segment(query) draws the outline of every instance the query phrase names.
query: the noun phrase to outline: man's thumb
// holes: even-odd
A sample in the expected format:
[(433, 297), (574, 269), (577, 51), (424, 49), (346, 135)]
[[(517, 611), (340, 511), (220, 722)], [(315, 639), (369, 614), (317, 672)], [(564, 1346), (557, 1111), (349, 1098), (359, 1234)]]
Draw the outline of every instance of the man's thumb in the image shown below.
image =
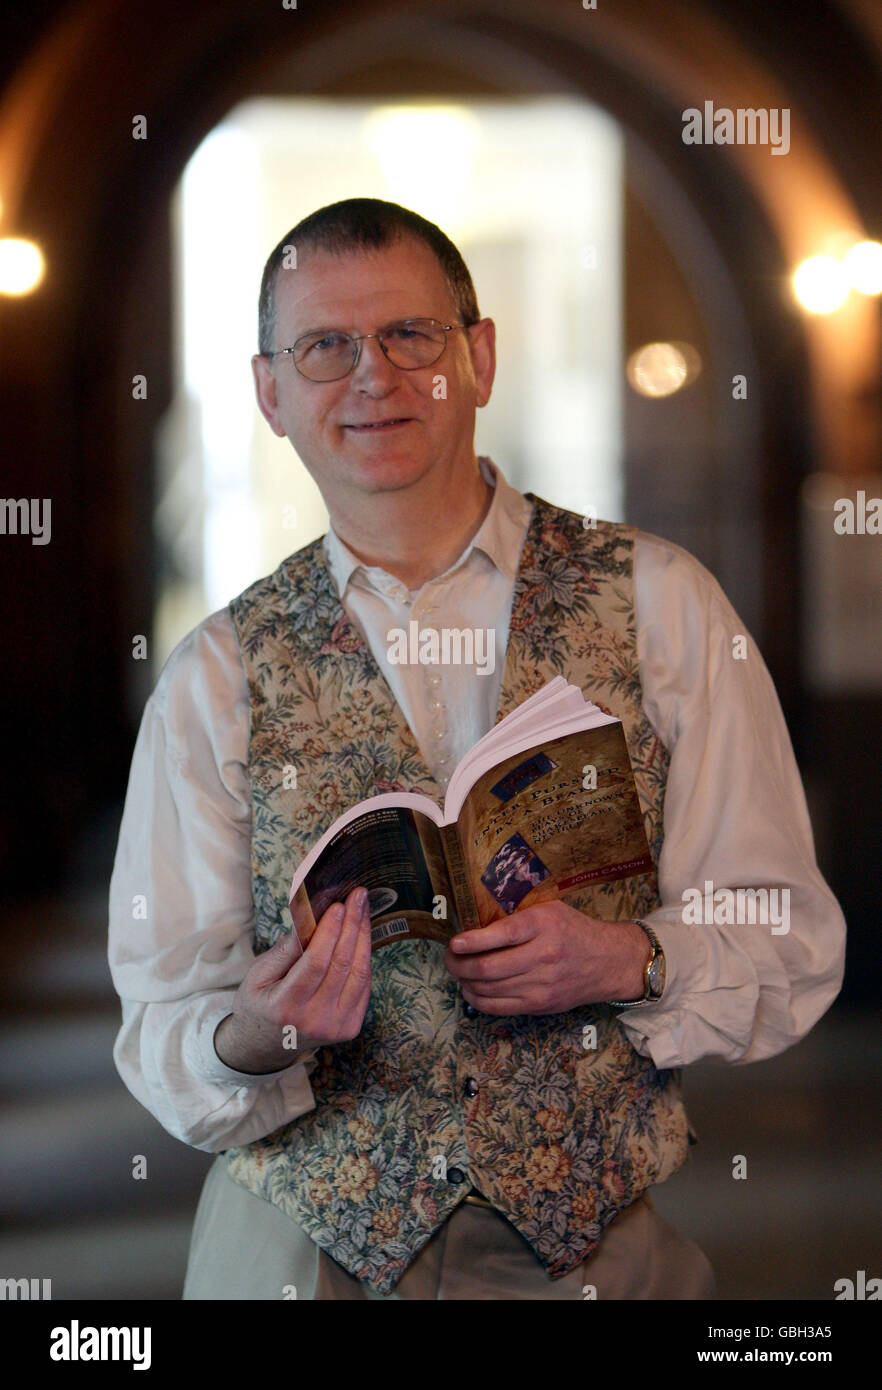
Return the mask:
[(269, 950), (263, 953), (257, 960), (264, 959), (266, 963), (266, 973), (265, 978), (269, 980), (282, 978), (287, 971), (300, 957), (303, 953), (303, 947), (295, 930), (292, 928), (281, 935)]

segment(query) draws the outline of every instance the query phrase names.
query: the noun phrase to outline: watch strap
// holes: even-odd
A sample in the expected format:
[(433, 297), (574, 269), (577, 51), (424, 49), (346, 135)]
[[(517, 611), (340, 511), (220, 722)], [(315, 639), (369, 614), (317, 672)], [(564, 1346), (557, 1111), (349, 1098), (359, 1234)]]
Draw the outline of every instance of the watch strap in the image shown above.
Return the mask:
[(656, 1001), (650, 991), (649, 977), (651, 968), (658, 955), (663, 954), (661, 944), (650, 926), (644, 921), (640, 919), (631, 919), (644, 931), (652, 948), (651, 954), (644, 970), (644, 994), (640, 999), (625, 1001), (610, 1000), (606, 1001), (609, 1006), (620, 1008), (632, 1008)]

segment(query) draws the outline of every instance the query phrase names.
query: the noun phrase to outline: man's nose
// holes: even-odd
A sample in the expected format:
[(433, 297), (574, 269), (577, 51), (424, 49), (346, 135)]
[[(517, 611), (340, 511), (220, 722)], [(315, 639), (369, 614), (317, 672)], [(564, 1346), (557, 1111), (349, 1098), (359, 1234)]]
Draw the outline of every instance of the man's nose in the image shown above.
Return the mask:
[(399, 370), (388, 360), (377, 337), (372, 336), (361, 341), (361, 352), (356, 366), (351, 374), (351, 383), (355, 388), (370, 392), (393, 389), (398, 382)]

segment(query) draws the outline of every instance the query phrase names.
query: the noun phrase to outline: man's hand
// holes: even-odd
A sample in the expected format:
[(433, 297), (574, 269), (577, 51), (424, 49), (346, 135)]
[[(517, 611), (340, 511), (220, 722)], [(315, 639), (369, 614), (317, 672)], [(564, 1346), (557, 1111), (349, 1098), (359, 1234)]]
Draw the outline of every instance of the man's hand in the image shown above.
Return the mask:
[(635, 1000), (644, 996), (644, 972), (651, 950), (645, 932), (633, 921), (612, 922), (593, 918), (559, 901), (527, 908), (489, 926), (457, 934), (446, 951), (445, 965), (462, 984), (463, 999), (484, 1013), (499, 1015), (551, 1014), (606, 1000)]
[[(235, 1070), (255, 1074), (280, 1070), (297, 1061), (301, 1053), (322, 1045), (350, 1040), (359, 1034), (367, 1007), (371, 984), (371, 941), (367, 889), (355, 888), (343, 904), (332, 904), (320, 919), (305, 951), (293, 931), (255, 959), (233, 998), (233, 1012), (222, 1020), (215, 1032), (214, 1045), (219, 1059)], [(284, 1047), (285, 1026), (296, 1027), (297, 1051)]]

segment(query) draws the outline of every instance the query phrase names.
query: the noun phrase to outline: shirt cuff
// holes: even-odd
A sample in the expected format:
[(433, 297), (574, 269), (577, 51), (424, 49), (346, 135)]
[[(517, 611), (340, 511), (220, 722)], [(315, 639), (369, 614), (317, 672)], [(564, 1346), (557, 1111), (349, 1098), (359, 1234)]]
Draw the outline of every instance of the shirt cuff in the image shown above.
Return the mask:
[(225, 1081), (240, 1087), (254, 1087), (277, 1081), (298, 1072), (300, 1064), (314, 1058), (314, 1051), (302, 1053), (294, 1063), (277, 1071), (256, 1074), (241, 1072), (226, 1065), (217, 1055), (214, 1045), (214, 1035), (220, 1023), (230, 1012), (229, 1008), (211, 1011), (200, 1023), (193, 1040), (191, 1061), (192, 1069), (205, 1079), (215, 1081)]
[(759, 986), (754, 965), (743, 952), (733, 951), (723, 933), (711, 933), (708, 928), (671, 920), (661, 908), (658, 916), (646, 915), (665, 953), (666, 985), (661, 999), (632, 1009), (623, 1009), (616, 1015), (636, 1051), (652, 1059), (658, 1069), (682, 1067), (706, 1055), (720, 1055), (731, 1061), (749, 1045), (759, 994)]
[(645, 919), (657, 937), (665, 958), (665, 986), (661, 1000), (655, 1001), (654, 1008), (657, 1013), (680, 1006), (686, 998), (707, 987), (709, 968), (709, 955), (707, 937), (698, 929), (681, 921), (672, 921), (664, 916), (648, 914)]
[(700, 989), (702, 980), (707, 978), (707, 955), (706, 942), (695, 934), (693, 928), (648, 914), (643, 919), (657, 937), (665, 958), (665, 985), (661, 1000), (640, 1002), (636, 1007), (623, 1008), (617, 1016), (623, 1020), (637, 1013), (644, 1014), (648, 1009), (657, 1015), (678, 1006), (686, 996)]

